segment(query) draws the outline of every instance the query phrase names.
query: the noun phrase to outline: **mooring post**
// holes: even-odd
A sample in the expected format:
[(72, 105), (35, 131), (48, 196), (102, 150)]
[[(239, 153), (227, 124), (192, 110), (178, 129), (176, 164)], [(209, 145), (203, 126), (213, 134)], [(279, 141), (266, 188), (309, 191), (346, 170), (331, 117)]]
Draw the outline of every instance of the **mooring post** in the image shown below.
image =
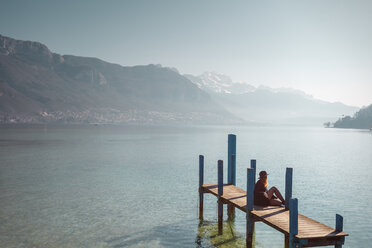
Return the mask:
[[(253, 180), (251, 180), (253, 183), (253, 190), (254, 192), (254, 188), (256, 177), (256, 161), (255, 159), (251, 159), (250, 164), (250, 168), (253, 169)], [(252, 205), (254, 202), (254, 194), (252, 194), (252, 203), (253, 201)]]
[[(336, 231), (342, 232), (343, 230), (343, 217), (341, 215), (337, 214), (336, 215)], [(344, 240), (344, 238), (340, 243), (335, 245), (335, 248), (341, 248)]]
[(285, 186), (285, 208), (288, 209), (290, 208), (289, 203), (289, 202), (292, 197), (292, 182), (293, 172), (293, 168), (291, 168), (287, 167), (286, 169)]
[(231, 166), (232, 164), (231, 168), (232, 182), (232, 184), (236, 186), (236, 156), (235, 154), (231, 154)]
[(254, 221), (253, 216), (251, 212), (253, 209), (253, 199), (255, 180), (254, 169), (252, 168), (248, 168), (247, 171), (247, 195), (246, 200), (247, 198), (246, 207), (246, 245), (248, 248), (252, 248), (253, 246)]
[(223, 203), (221, 199), (221, 197), (223, 194), (223, 162), (222, 160), (218, 160), (218, 196), (219, 194), (218, 201), (218, 234), (221, 235), (222, 235), (223, 231)]
[(298, 233), (298, 199), (296, 198), (292, 199), (290, 199), (289, 204), (289, 248), (296, 248), (295, 239), (295, 235), (299, 234)]
[(199, 219), (202, 220), (203, 220), (203, 191), (202, 186), (204, 183), (204, 157), (203, 155), (199, 155)]
[(257, 160), (253, 159), (250, 161), (250, 165), (251, 167), (250, 168), (254, 169), (254, 178), (256, 178), (256, 161)]
[[(228, 204), (227, 208), (228, 210), (228, 220), (230, 221), (234, 220), (235, 216), (235, 208), (232, 204)], [(231, 157), (231, 163), (234, 164), (235, 164), (235, 154), (232, 154)], [(237, 168), (233, 166), (231, 167), (232, 173), (232, 175), (236, 175), (236, 172), (233, 170)]]
[[(228, 177), (227, 175), (228, 180), (228, 184), (231, 184), (236, 185), (236, 135), (233, 134), (229, 134), (228, 137)], [(233, 161), (232, 162), (231, 155), (234, 154), (235, 156), (235, 160)]]

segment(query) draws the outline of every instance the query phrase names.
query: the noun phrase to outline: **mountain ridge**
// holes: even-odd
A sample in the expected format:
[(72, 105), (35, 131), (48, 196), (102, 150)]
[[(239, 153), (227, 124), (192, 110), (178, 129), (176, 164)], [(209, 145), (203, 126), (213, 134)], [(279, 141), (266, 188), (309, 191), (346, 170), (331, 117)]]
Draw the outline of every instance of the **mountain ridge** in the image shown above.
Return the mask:
[(128, 67), (110, 63), (96, 58), (89, 58), (72, 55), (60, 55), (52, 52), (44, 45), (38, 42), (16, 40), (11, 38), (0, 35), (0, 122), (46, 122), (79, 123), (83, 122), (146, 123), (165, 123), (170, 122), (193, 123), (230, 122), (235, 122), (240, 120), (214, 102), (208, 94), (197, 87), (187, 79), (172, 69), (150, 64)]
[(354, 113), (358, 108), (338, 103), (331, 103), (316, 99), (304, 92), (294, 89), (281, 88), (275, 89), (262, 85), (257, 87), (241, 82), (235, 82), (229, 77), (221, 73), (207, 72), (195, 77), (189, 74), (181, 75), (177, 69), (153, 64), (148, 65), (124, 66), (104, 61), (98, 58), (56, 54), (50, 51), (46, 45), (38, 42), (17, 40), (0, 35), (0, 123), (38, 123), (51, 122), (74, 123), (175, 123), (220, 124), (264, 123), (279, 124), (314, 124), (319, 126), (327, 120)]
[[(331, 118), (334, 119), (342, 115), (349, 115), (360, 108), (349, 106), (338, 102), (332, 103), (322, 100), (316, 99), (312, 96), (300, 90), (289, 88), (273, 88), (262, 85), (255, 87), (246, 83), (246, 90), (236, 92), (227, 90), (235, 85), (245, 84), (243, 82), (235, 83), (227, 76), (222, 74), (211, 72), (207, 72), (198, 76), (184, 75), (187, 77), (199, 87), (206, 90), (216, 102), (220, 103), (224, 108), (247, 121), (262, 122), (280, 124), (302, 124), (320, 125)], [(207, 77), (211, 78), (209, 81)]]

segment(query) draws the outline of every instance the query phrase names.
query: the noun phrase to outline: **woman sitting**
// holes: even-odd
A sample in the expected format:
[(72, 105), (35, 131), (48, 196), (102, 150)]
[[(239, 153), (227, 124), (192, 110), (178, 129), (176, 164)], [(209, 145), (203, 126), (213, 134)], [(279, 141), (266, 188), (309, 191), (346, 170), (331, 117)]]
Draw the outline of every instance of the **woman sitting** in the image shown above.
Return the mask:
[[(280, 192), (276, 187), (271, 187), (268, 191), (267, 188), (268, 184), (267, 179), (267, 175), (268, 175), (266, 171), (261, 171), (259, 174), (259, 179), (255, 185), (254, 192), (254, 205), (263, 206), (280, 206), (285, 203), (285, 201)], [(279, 198), (280, 200), (276, 199)]]

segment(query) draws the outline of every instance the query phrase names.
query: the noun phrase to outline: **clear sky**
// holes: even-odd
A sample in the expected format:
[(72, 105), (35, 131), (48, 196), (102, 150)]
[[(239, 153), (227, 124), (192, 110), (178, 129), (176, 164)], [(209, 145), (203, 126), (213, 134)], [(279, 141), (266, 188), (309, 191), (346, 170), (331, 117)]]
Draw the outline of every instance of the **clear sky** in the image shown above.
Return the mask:
[(234, 81), (243, 81), (256, 86), (263, 84), (272, 87), (289, 87), (302, 90), (318, 98), (330, 101), (337, 101), (356, 106), (368, 105), (372, 103), (372, 1), (346, 0), (300, 0), (288, 1), (272, 0), (248, 1), (196, 0), (180, 1), (176, 0), (162, 1), (151, 0), (115, 1), (50, 0), (42, 1), (0, 0), (0, 34), (18, 39), (39, 41), (47, 45), (53, 52), (94, 57), (123, 65), (133, 65), (154, 63), (177, 68), (181, 73), (200, 74), (205, 71), (214, 71), (231, 76)]

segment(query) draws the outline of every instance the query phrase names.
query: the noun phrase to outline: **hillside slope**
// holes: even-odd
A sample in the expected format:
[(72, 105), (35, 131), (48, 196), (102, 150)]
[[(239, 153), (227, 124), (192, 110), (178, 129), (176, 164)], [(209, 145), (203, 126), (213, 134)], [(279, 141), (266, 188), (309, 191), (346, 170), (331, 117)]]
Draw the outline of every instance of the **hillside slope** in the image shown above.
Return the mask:
[(191, 123), (224, 123), (238, 120), (212, 100), (210, 96), (174, 70), (156, 65), (125, 67), (97, 59), (52, 53), (45, 45), (36, 42), (16, 40), (0, 35), (0, 122), (79, 122), (162, 123), (172, 122)]
[(372, 129), (372, 104), (371, 104), (355, 113), (353, 117), (349, 116), (344, 117), (337, 120), (333, 125), (336, 128), (346, 128), (367, 129)]

